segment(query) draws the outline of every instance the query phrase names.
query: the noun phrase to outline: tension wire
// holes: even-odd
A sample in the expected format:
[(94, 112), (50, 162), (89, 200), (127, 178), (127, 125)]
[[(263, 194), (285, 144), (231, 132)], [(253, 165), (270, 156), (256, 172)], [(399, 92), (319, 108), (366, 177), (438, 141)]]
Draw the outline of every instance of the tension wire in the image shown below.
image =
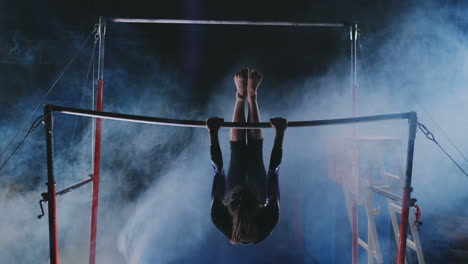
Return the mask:
[[(74, 61), (85, 45), (91, 37), (95, 33), (96, 29), (94, 29), (88, 36), (85, 40), (80, 47), (71, 58), (67, 64), (64, 69), (55, 80), (41, 99), (39, 103), (36, 106), (31, 112), (30, 116), (28, 119), (33, 116), (39, 107), (42, 106), (44, 101), (47, 97), (50, 94), (64, 74), (70, 66)], [(10, 146), (20, 133), (21, 131), (25, 129), (28, 122), (29, 121), (25, 121), (20, 127), (16, 133), (6, 145), (0, 154), (0, 158), (4, 155), (9, 148)]]
[(429, 131), (425, 125), (418, 122), (417, 124), (422, 133), (426, 136), (426, 138), (435, 143), (446, 155), (460, 170), (464, 175), (468, 177), (468, 173), (456, 162), (453, 158), (438, 142), (432, 132)]
[(0, 168), (0, 172), (2, 170), (10, 159), (24, 142), (29, 135), (41, 124), (43, 120), (45, 115), (40, 115), (42, 116), (37, 117), (28, 131), (24, 137), (18, 144), (15, 148), (10, 154), (1, 166)]

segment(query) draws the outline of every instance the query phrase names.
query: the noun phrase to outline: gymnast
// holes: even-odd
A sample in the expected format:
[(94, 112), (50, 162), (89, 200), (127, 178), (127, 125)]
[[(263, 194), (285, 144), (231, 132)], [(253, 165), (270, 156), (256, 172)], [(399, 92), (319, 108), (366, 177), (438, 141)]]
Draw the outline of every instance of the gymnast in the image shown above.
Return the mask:
[[(218, 132), (224, 121), (224, 119), (214, 117), (207, 120), (207, 125), (210, 137), (210, 149), (211, 159), (215, 175), (212, 188), (211, 218), (216, 227), (234, 244), (244, 244), (257, 243), (265, 239), (272, 231), (278, 221), (279, 215), (279, 203), (280, 199), (278, 181), (279, 166), (282, 158), (282, 147), (284, 135), (287, 125), (287, 120), (283, 118), (274, 118), (269, 121), (275, 130), (275, 137), (274, 144), (271, 154), (268, 174), (265, 170), (262, 153), (263, 138), (261, 129), (230, 129), (230, 137), (231, 157), (226, 180), (224, 175), (222, 154), (219, 143)], [(257, 91), (262, 79), (262, 75), (254, 69), (243, 69), (238, 73), (234, 75), (234, 81), (237, 88), (236, 101), (232, 122), (246, 123), (244, 103), (248, 101), (248, 108), (247, 123), (260, 123), (259, 108), (257, 102)]]

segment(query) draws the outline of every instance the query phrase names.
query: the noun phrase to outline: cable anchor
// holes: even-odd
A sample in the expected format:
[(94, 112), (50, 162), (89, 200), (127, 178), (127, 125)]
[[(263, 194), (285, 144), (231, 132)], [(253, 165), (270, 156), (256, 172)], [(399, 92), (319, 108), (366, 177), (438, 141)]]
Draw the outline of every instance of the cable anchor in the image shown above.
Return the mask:
[(418, 127), (424, 134), (427, 138), (428, 139), (436, 143), (437, 143), (437, 140), (436, 142), (435, 137), (432, 132), (431, 133), (425, 125), (418, 122), (417, 123)]

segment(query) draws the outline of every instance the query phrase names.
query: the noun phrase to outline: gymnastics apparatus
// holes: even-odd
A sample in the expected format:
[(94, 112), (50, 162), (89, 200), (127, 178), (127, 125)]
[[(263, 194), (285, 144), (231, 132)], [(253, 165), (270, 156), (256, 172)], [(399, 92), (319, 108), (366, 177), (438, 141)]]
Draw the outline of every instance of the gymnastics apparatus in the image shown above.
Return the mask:
[[(99, 192), (99, 183), (101, 152), (101, 140), (102, 120), (105, 119), (158, 125), (206, 128), (206, 121), (182, 120), (106, 112), (103, 111), (104, 70), (104, 48), (106, 29), (106, 21), (101, 18), (96, 26), (95, 32), (98, 43), (98, 64), (97, 97), (95, 110), (90, 110), (51, 105), (44, 105), (44, 118), (46, 133), (47, 161), (48, 172), (47, 185), (47, 193), (43, 193), (40, 203), (42, 210), (42, 203), (48, 202), (50, 263), (59, 264), (58, 249), (58, 239), (56, 197), (89, 183), (93, 184), (89, 264), (95, 264), (96, 248), (97, 223)], [(350, 38), (350, 64), (352, 104), (352, 118), (305, 121), (288, 121), (288, 128), (351, 124), (402, 119), (408, 120), (409, 126), (409, 134), (407, 143), (406, 170), (400, 175), (401, 183), (399, 190), (400, 196), (391, 194), (376, 188), (372, 191), (390, 199), (401, 202), (400, 208), (399, 232), (394, 233), (398, 245), (397, 264), (404, 264), (407, 244), (415, 243), (408, 239), (409, 215), (409, 209), (414, 206), (414, 201), (411, 197), (412, 188), (411, 184), (412, 180), (413, 160), (416, 133), (418, 125), (416, 112), (356, 117), (356, 104), (357, 70), (356, 72), (358, 27), (356, 23), (310, 23), (276, 22), (225, 21), (203, 20), (142, 19), (116, 19), (107, 20), (116, 23), (141, 23), (174, 24), (223, 25), (297, 27), (342, 27), (349, 30)], [(58, 113), (95, 118), (93, 173), (90, 178), (59, 191), (56, 190), (54, 171), (53, 147), (54, 137), (54, 113)], [(381, 263), (376, 256), (375, 249), (371, 249), (371, 244), (368, 232), (368, 244), (364, 243), (358, 236), (358, 208), (357, 193), (351, 193), (348, 208), (351, 226), (352, 240), (352, 263), (357, 264), (360, 244), (368, 253), (369, 264), (376, 258), (378, 263)], [(254, 123), (244, 123), (224, 122), (222, 127), (246, 129), (257, 128), (271, 128), (271, 124), (266, 122)], [(398, 225), (393, 227), (398, 229)]]

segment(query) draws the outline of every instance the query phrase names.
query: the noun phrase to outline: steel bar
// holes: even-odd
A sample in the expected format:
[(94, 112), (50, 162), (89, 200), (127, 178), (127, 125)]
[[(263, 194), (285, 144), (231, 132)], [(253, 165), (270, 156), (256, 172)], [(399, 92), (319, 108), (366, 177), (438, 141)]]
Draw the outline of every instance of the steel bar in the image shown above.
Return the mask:
[(407, 157), (405, 177), (405, 185), (403, 191), (402, 203), (400, 224), (399, 235), (399, 239), (397, 260), (397, 264), (404, 264), (405, 260), (407, 237), (409, 216), (410, 198), (412, 190), (411, 184), (412, 180), (413, 159), (414, 153), (415, 140), (417, 127), (417, 117), (416, 113), (412, 113), (409, 119), (409, 134), (407, 150)]
[(52, 107), (46, 105), (44, 109), (45, 118), (44, 120), (45, 124), (47, 156), (47, 160), (48, 178), (47, 186), (48, 192), (47, 191), (48, 208), (49, 234), (50, 264), (59, 264), (58, 253), (58, 233), (57, 224), (56, 201), (56, 185), (54, 176), (53, 159), (53, 112)]
[(56, 191), (56, 196), (60, 196), (65, 194), (76, 189), (81, 188), (79, 187), (83, 186), (92, 181), (92, 177), (89, 178), (84, 180), (80, 182), (74, 184), (57, 192)]
[(349, 25), (349, 23), (342, 22), (340, 23), (318, 23), (296, 22), (288, 22), (248, 21), (236, 21), (214, 20), (199, 20), (177, 19), (150, 19), (128, 18), (114, 18), (111, 22), (122, 23), (141, 23), (164, 24), (180, 24), (203, 25), (228, 25), (251, 26), (273, 26), (296, 27), (341, 27)]
[[(112, 120), (149, 124), (153, 124), (171, 126), (194, 127), (206, 128), (206, 121), (186, 120), (154, 117), (133, 115), (109, 112), (102, 112), (84, 109), (50, 105), (53, 111), (64, 114), (74, 115)], [(357, 123), (371, 122), (387, 120), (408, 119), (415, 112), (408, 112), (406, 113), (402, 113), (381, 115), (367, 116), (351, 118), (328, 119), (324, 120), (300, 121), (292, 121), (288, 122), (288, 127), (307, 127), (314, 126), (335, 125)], [(271, 128), (270, 122), (248, 123), (224, 122), (223, 127), (228, 128), (242, 128), (246, 129), (255, 128)]]

